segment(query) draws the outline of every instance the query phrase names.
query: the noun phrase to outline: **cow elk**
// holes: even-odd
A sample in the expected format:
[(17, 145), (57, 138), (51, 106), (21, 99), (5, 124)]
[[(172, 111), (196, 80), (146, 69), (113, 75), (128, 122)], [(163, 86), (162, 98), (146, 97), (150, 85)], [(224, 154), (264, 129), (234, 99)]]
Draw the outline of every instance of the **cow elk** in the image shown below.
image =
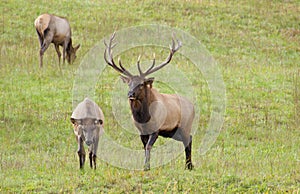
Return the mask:
[(78, 151), (77, 151), (79, 158), (80, 169), (82, 169), (84, 165), (85, 161), (85, 155), (86, 155), (84, 147), (84, 142), (88, 146), (90, 165), (92, 169), (94, 163), (94, 169), (96, 169), (96, 157), (99, 140), (100, 135), (103, 133), (103, 128), (104, 116), (102, 111), (97, 104), (88, 98), (85, 98), (82, 102), (77, 105), (72, 114), (71, 119), (74, 129), (74, 131), (78, 145)]
[(43, 57), (44, 53), (47, 49), (50, 44), (53, 43), (55, 47), (58, 56), (59, 64), (60, 64), (61, 53), (59, 49), (59, 45), (63, 47), (63, 63), (65, 63), (65, 57), (70, 65), (71, 64), (73, 63), (76, 57), (76, 52), (80, 46), (80, 44), (75, 47), (72, 46), (71, 29), (68, 20), (65, 18), (49, 14), (42, 14), (34, 22), (37, 34), (39, 39), (40, 45), (40, 67), (44, 66), (43, 65)]
[(139, 75), (133, 75), (127, 70), (123, 66), (120, 59), (118, 60), (119, 66), (116, 65), (113, 58), (112, 49), (115, 45), (113, 41), (115, 37), (115, 32), (111, 37), (108, 43), (104, 42), (106, 48), (104, 54), (104, 58), (107, 64), (120, 73), (123, 81), (128, 84), (129, 88), (128, 97), (134, 124), (139, 131), (141, 140), (144, 146), (145, 156), (144, 170), (150, 170), (150, 151), (158, 136), (168, 137), (183, 142), (185, 147), (186, 163), (186, 168), (191, 170), (193, 166), (191, 158), (192, 142), (192, 136), (191, 134), (192, 124), (195, 114), (193, 104), (188, 100), (176, 94), (164, 94), (160, 93), (151, 86), (154, 80), (154, 77), (146, 78), (146, 77), (162, 68), (166, 65), (169, 64), (174, 54), (181, 46), (181, 42), (177, 40), (177, 47), (174, 38), (172, 40), (172, 44), (170, 47), (170, 53), (166, 60), (159, 65), (155, 67), (155, 56), (152, 64), (144, 73), (141, 69), (140, 64), (140, 56), (137, 62), (137, 64)]

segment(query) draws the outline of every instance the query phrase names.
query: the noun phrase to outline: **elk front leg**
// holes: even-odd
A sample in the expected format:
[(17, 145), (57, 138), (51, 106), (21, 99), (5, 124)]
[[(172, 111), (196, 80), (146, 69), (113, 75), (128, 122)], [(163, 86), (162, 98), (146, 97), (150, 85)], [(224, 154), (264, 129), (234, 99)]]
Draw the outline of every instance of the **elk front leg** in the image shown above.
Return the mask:
[(71, 49), (67, 47), (72, 46), (68, 44), (70, 44), (70, 39), (66, 38), (63, 45), (63, 64), (65, 64), (65, 59), (68, 51), (66, 50)]
[(93, 168), (93, 162), (94, 164), (94, 169), (96, 169), (96, 158), (97, 158), (96, 154), (92, 153), (94, 152), (89, 152), (90, 167)]
[(100, 137), (96, 138), (94, 142), (89, 148), (89, 153), (90, 167), (93, 168), (93, 162), (94, 164), (94, 169), (96, 169), (96, 161), (97, 155), (96, 157), (98, 146), (99, 138)]
[(59, 45), (57, 44), (55, 44), (55, 48), (58, 56), (59, 64), (60, 66), (61, 60), (61, 53), (59, 49)]
[(78, 147), (78, 151), (77, 152), (79, 157), (80, 169), (82, 169), (84, 165), (85, 161), (85, 152), (84, 148), (83, 141), (80, 136), (77, 136)]
[(158, 137), (158, 132), (156, 132), (150, 135), (147, 143), (145, 147), (145, 160), (144, 169), (145, 171), (150, 170), (150, 152), (153, 145), (157, 139)]
[[(90, 167), (93, 168), (93, 162), (94, 164), (94, 169), (96, 169), (96, 159), (97, 157), (95, 152), (93, 148), (89, 150), (89, 155)], [(92, 147), (94, 147), (93, 145)]]
[(89, 153), (90, 167), (93, 168), (93, 152), (91, 150)]
[(145, 150), (146, 148), (146, 144), (147, 144), (149, 139), (149, 135), (140, 135), (140, 137), (142, 141), (144, 148)]

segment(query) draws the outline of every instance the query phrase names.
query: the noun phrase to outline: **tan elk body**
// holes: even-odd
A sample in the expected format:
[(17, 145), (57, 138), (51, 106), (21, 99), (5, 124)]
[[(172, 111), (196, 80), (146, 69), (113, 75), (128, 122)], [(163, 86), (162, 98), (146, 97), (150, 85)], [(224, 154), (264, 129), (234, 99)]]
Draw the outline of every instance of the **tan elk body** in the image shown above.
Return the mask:
[(73, 63), (76, 57), (76, 52), (80, 46), (81, 45), (78, 45), (74, 48), (72, 44), (71, 31), (71, 29), (68, 20), (65, 18), (49, 14), (43, 14), (39, 16), (38, 17), (34, 23), (39, 40), (40, 44), (40, 67), (44, 66), (43, 65), (43, 54), (52, 42), (55, 46), (59, 61), (59, 65), (60, 63), (61, 53), (59, 49), (59, 45), (63, 47), (63, 63), (65, 63), (65, 59), (67, 59), (68, 63)]
[(135, 125), (139, 130), (141, 139), (143, 143), (145, 151), (145, 163), (144, 170), (150, 170), (150, 151), (158, 136), (168, 137), (180, 141), (182, 141), (185, 147), (186, 161), (186, 166), (189, 170), (193, 168), (191, 157), (192, 141), (191, 131), (192, 127), (192, 123), (195, 115), (193, 104), (185, 98), (175, 94), (163, 94), (152, 88), (152, 84), (155, 78), (145, 78), (150, 74), (162, 68), (170, 62), (174, 54), (181, 46), (181, 42), (177, 41), (178, 45), (176, 47), (174, 38), (170, 50), (170, 54), (164, 62), (157, 66), (155, 66), (155, 58), (151, 67), (143, 73), (140, 67), (140, 57), (138, 60), (137, 64), (140, 75), (133, 75), (123, 67), (121, 62), (119, 59), (119, 66), (116, 65), (113, 59), (112, 50), (115, 33), (111, 37), (109, 44), (105, 43), (106, 47), (104, 54), (104, 58), (107, 64), (112, 67), (121, 74), (123, 81), (128, 84), (129, 88), (128, 96), (129, 102)]
[(94, 169), (96, 169), (96, 157), (100, 135), (103, 133), (103, 128), (104, 116), (102, 111), (97, 104), (88, 98), (85, 98), (82, 102), (77, 105), (72, 114), (71, 119), (72, 124), (73, 122), (74, 131), (78, 145), (78, 153), (80, 168), (83, 168), (85, 161), (85, 156), (84, 141), (88, 146), (89, 156), (90, 162), (90, 166), (92, 169), (94, 161)]

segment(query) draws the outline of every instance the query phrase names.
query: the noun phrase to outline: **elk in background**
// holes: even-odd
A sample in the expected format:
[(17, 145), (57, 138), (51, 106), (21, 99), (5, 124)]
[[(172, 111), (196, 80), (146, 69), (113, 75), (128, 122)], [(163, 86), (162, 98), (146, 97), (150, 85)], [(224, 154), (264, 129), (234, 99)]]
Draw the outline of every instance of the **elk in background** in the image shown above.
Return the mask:
[(76, 52), (80, 46), (80, 44), (75, 47), (75, 49), (72, 45), (71, 30), (68, 20), (65, 18), (49, 14), (42, 14), (35, 20), (34, 25), (35, 23), (36, 32), (37, 32), (40, 44), (40, 67), (44, 66), (43, 65), (43, 55), (44, 53), (52, 42), (55, 46), (59, 61), (59, 65), (60, 63), (61, 53), (59, 49), (59, 45), (63, 47), (63, 63), (65, 63), (65, 57), (70, 65), (71, 64), (73, 63), (76, 57)]
[(118, 72), (120, 73), (123, 81), (128, 84), (129, 88), (128, 97), (131, 110), (133, 117), (134, 123), (140, 132), (140, 137), (143, 143), (145, 151), (145, 157), (144, 170), (150, 170), (150, 152), (153, 145), (159, 136), (168, 137), (183, 142), (185, 148), (186, 160), (186, 168), (191, 169), (193, 168), (191, 156), (192, 142), (191, 128), (195, 113), (193, 104), (188, 100), (176, 94), (163, 94), (152, 88), (152, 84), (155, 78), (146, 78), (146, 77), (162, 68), (166, 65), (169, 64), (174, 54), (181, 46), (181, 42), (177, 40), (177, 47), (173, 37), (172, 42), (172, 46), (170, 46), (170, 54), (164, 62), (157, 66), (155, 66), (155, 58), (153, 59), (153, 63), (150, 68), (143, 73), (140, 66), (140, 56), (137, 62), (137, 66), (139, 71), (139, 75), (133, 75), (123, 67), (120, 58), (119, 61), (119, 66), (116, 65), (113, 58), (112, 49), (115, 45), (113, 41), (115, 37), (115, 32), (111, 37), (109, 43), (103, 42), (106, 46), (104, 54), (104, 58), (107, 64), (114, 68)]

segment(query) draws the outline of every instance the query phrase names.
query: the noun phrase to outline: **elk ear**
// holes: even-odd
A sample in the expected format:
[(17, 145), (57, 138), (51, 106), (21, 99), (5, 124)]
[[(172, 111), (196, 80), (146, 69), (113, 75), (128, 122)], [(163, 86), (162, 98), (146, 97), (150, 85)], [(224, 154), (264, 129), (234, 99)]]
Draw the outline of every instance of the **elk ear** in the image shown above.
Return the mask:
[(79, 44), (74, 48), (75, 50), (76, 51), (80, 48), (80, 44)]
[(152, 86), (152, 84), (154, 80), (154, 77), (150, 77), (152, 78), (147, 78), (145, 81), (145, 83), (148, 87), (148, 84), (151, 88)]
[(128, 84), (130, 80), (131, 79), (122, 75), (120, 75), (120, 79), (121, 78), (123, 82)]
[(73, 125), (74, 123), (75, 125), (75, 119), (74, 118), (70, 118), (70, 119)]

